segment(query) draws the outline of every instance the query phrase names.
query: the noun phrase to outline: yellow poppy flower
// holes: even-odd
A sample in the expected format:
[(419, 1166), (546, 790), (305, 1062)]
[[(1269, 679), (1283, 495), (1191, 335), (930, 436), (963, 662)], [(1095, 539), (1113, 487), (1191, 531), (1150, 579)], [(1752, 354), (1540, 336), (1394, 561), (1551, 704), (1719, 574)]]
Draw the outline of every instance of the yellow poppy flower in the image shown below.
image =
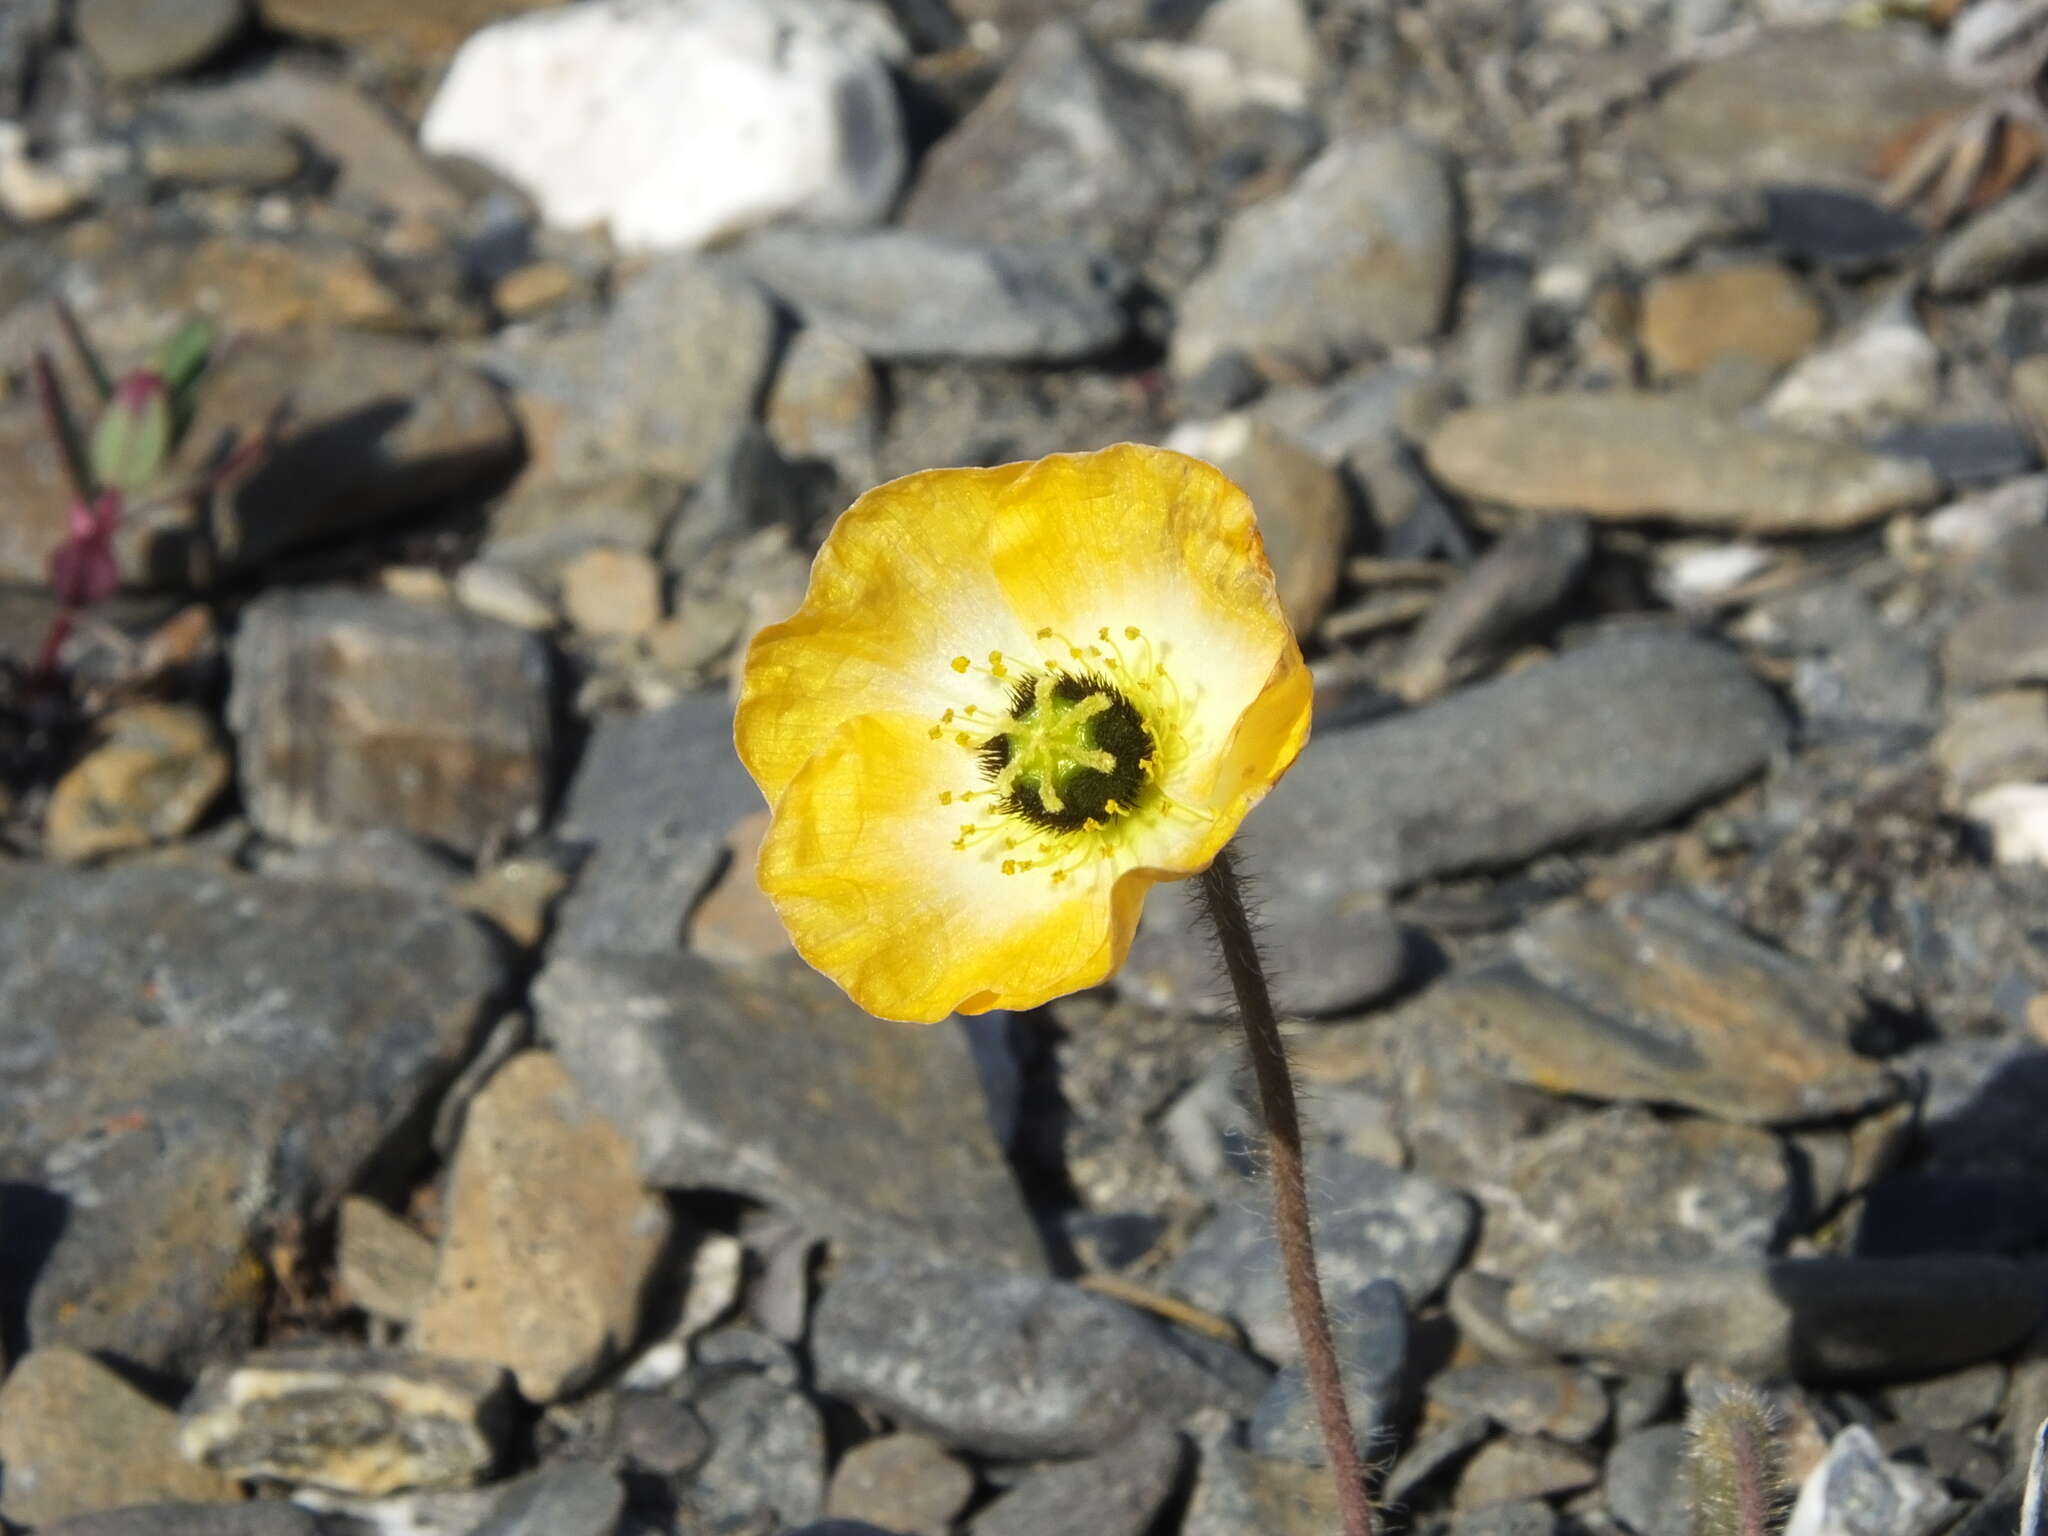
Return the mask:
[(736, 720), (737, 751), (773, 809), (757, 872), (800, 954), (873, 1014), (916, 1023), (998, 1008), (1027, 1008), (1106, 979), (1125, 958), (1149, 886), (1202, 871), (1301, 749), (1308, 733), (1312, 683), (1281, 610), (1248, 497), (1211, 465), (1163, 448), (1127, 444), (992, 468), (924, 470), (870, 490), (841, 516), (820, 550), (801, 609), (757, 635), (747, 656)]

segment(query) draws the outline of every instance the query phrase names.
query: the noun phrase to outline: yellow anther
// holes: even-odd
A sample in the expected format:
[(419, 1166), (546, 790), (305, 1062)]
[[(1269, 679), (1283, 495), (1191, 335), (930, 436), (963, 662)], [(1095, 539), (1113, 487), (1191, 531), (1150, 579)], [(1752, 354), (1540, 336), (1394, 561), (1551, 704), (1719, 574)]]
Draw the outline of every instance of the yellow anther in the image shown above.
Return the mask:
[(942, 739), (944, 732), (943, 727), (939, 725), (934, 725), (929, 730), (929, 738), (935, 741)]
[(955, 732), (955, 739), (958, 745), (965, 747), (972, 747), (977, 745), (975, 739), (966, 732)]
[(950, 664), (955, 673), (965, 674), (971, 666), (971, 660), (964, 654), (953, 658)]
[(938, 798), (941, 805), (949, 805), (953, 803), (955, 798), (953, 792), (949, 791), (943, 791)]
[(1050, 626), (1040, 628), (1035, 637), (1041, 640), (1048, 639), (1053, 637), (1054, 632)]
[(1141, 638), (1141, 631), (1135, 626), (1126, 626), (1124, 632), (1127, 639), (1135, 641)]

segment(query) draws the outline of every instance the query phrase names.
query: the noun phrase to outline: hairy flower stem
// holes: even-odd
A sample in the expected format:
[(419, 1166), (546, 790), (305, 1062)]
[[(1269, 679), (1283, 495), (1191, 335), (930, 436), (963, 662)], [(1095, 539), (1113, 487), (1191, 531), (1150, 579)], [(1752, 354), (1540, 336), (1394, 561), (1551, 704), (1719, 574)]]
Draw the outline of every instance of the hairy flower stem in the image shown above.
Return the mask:
[(1257, 1085), (1264, 1124), (1276, 1230), (1290, 1304), (1302, 1347), (1305, 1371), (1320, 1420), (1330, 1469), (1335, 1481), (1344, 1536), (1375, 1536), (1376, 1526), (1344, 1394), (1333, 1336), (1318, 1277), (1305, 1178), (1300, 1119), (1283, 1039), (1231, 851), (1226, 846), (1198, 880), (1203, 906), (1215, 931), (1234, 992)]

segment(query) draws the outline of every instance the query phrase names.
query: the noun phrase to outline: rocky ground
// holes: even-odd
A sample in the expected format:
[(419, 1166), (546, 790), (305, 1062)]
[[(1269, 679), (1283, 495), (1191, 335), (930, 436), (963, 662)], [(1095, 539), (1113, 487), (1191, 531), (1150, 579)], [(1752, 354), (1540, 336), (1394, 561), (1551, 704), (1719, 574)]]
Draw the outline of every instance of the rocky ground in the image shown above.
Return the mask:
[[(1325, 1536), (1331, 1525), (1213, 967), (1175, 889), (1156, 895), (1129, 969), (1101, 994), (924, 1031), (875, 1024), (794, 963), (748, 872), (762, 813), (730, 749), (730, 679), (746, 634), (792, 606), (829, 516), (881, 476), (1145, 438), (1211, 456), (1251, 491), (1320, 687), (1316, 740), (1244, 834), (1311, 1104), (1325, 1263), (1360, 1419), (1398, 1524), (1458, 1536), (1683, 1536), (1683, 1412), (1732, 1376), (1770, 1384), (1808, 1536), (2005, 1536), (2016, 1460), (2048, 1402), (2048, 285), (2048, 188), (2008, 137), (1952, 224), (1882, 205), (1874, 168), (1931, 119), (1980, 100), (1943, 65), (1938, 18), (1837, 0), (588, 0), (5, 0), (0, 11), (0, 1333), (0, 1524), (59, 1536), (780, 1536)], [(175, 489), (267, 429), (266, 449), (210, 495), (136, 498), (112, 544), (119, 582), (38, 673), (68, 492), (29, 369), (43, 347), (73, 400), (91, 397), (50, 296), (123, 368), (193, 313), (222, 336), (164, 483)]]

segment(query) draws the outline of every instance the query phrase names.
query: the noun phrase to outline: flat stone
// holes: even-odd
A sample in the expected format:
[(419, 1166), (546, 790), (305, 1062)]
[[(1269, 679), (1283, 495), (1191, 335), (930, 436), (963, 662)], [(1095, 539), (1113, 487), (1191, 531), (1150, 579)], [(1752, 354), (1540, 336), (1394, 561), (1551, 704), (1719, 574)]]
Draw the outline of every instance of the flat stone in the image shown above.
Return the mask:
[(333, 587), (275, 591), (246, 608), (233, 652), (234, 680), (228, 718), (238, 738), (244, 802), (251, 818), (267, 835), (292, 843), (318, 842), (349, 830), (391, 825), (473, 855), (496, 840), (538, 829), (554, 768), (549, 653), (543, 641), (525, 631), (455, 610), (432, 610), (395, 598)]
[[(655, 7), (601, 0), (507, 20), (474, 32), (459, 50), (421, 123), (421, 143), (432, 152), (471, 157), (525, 188), (547, 222), (572, 229), (602, 224), (622, 247), (638, 249), (700, 247), (777, 218), (838, 225), (871, 223), (886, 215), (903, 175), (906, 153), (899, 109), (884, 58), (902, 45), (872, 14), (833, 0), (697, 0)], [(265, 0), (311, 12), (318, 0)], [(401, 0), (380, 0), (372, 9), (401, 13)]]
[(951, 358), (1052, 362), (1072, 361), (1107, 351), (1124, 337), (1129, 323), (1122, 301), (1129, 277), (1118, 262), (1076, 242), (987, 243), (902, 229), (844, 233), (790, 228), (763, 231), (737, 247), (732, 256), (742, 269), (791, 306), (806, 322), (832, 329), (879, 361)]
[(1950, 633), (1942, 649), (1944, 677), (1952, 689), (1976, 691), (2011, 685), (2048, 682), (2048, 607), (2035, 596), (1988, 599), (1972, 610)]
[(1327, 1470), (1254, 1456), (1222, 1438), (1202, 1445), (1199, 1472), (1180, 1536), (1242, 1536), (1249, 1531), (1265, 1536), (1326, 1536), (1337, 1527), (1336, 1496)]
[(1120, 66), (1073, 22), (1055, 21), (1037, 30), (1018, 48), (987, 95), (925, 155), (901, 213), (902, 224), (912, 229), (993, 242), (1073, 239), (1138, 257), (1150, 230), (1174, 198), (1190, 192), (1195, 154), (1187, 122), (1175, 95)]
[[(1592, 1355), (1629, 1368), (1678, 1368), (1705, 1361), (1754, 1378), (1791, 1374), (1804, 1379), (1909, 1379), (1959, 1367), (1999, 1353), (2027, 1335), (2048, 1303), (2036, 1272), (2003, 1258), (1955, 1255), (1893, 1260), (1823, 1259), (1676, 1261), (1619, 1261), (1551, 1255), (1517, 1281), (1507, 1296), (1507, 1319), (1517, 1332), (1560, 1353)], [(1971, 1298), (1967, 1309), (1953, 1304), (1957, 1295)]]
[[(126, 518), (114, 545), (123, 580), (130, 585), (183, 585), (204, 579), (213, 560), (239, 570), (259, 565), (309, 541), (362, 532), (502, 475), (517, 458), (513, 419), (495, 388), (442, 351), (408, 339), (315, 329), (238, 336), (233, 346), (220, 348), (167, 481), (191, 480), (224, 441), (247, 442), (289, 401), (275, 440), (256, 464), (220, 495), (212, 526), (197, 524), (194, 499), (167, 497), (146, 516)], [(0, 523), (0, 577), (41, 585), (51, 550), (62, 537), (67, 496), (33, 402), (23, 397), (0, 407), (0, 476), (21, 489), (12, 515)]]
[(1339, 140), (1313, 161), (1284, 193), (1237, 213), (1225, 230), (1214, 261), (1182, 294), (1169, 361), (1176, 376), (1190, 379), (1226, 352), (1245, 352), (1272, 378), (1321, 378), (1374, 349), (1425, 341), (1440, 331), (1454, 290), (1462, 235), (1459, 199), (1452, 168), (1442, 152), (1415, 139), (1392, 134)]
[(1770, 948), (1681, 897), (1664, 894), (1621, 899), (1606, 906), (1560, 905), (1516, 934), (1509, 958), (1462, 974), (1432, 996), (1443, 1027), (1454, 1031), (1467, 1060), (1496, 1075), (1556, 1092), (1600, 1098), (1681, 1104), (1724, 1119), (1761, 1125), (1815, 1119), (1875, 1106), (1897, 1096), (1898, 1084), (1882, 1066), (1850, 1051), (1848, 1040), (1865, 1011), (1853, 989), (1809, 962)]
[(1813, 346), (1825, 328), (1825, 313), (1789, 270), (1773, 262), (1750, 262), (1664, 275), (1648, 284), (1642, 297), (1640, 340), (1651, 366), (1661, 376), (1688, 376), (1702, 373), (1722, 359), (1736, 357), (1774, 369), (1795, 362)]
[(626, 1490), (611, 1470), (586, 1461), (562, 1461), (510, 1482), (483, 1522), (475, 1527), (468, 1536), (614, 1536), (626, 1502)]
[(323, 1536), (323, 1530), (312, 1513), (288, 1503), (274, 1500), (248, 1504), (154, 1504), (80, 1516), (41, 1528), (44, 1536)]
[(747, 964), (774, 959), (792, 952), (789, 936), (767, 895), (760, 888), (757, 873), (759, 850), (771, 823), (770, 813), (763, 810), (741, 820), (728, 839), (729, 855), (723, 872), (691, 914), (686, 936), (688, 949), (718, 964)]
[[(1408, 931), (1378, 901), (1364, 899), (1323, 902), (1296, 893), (1282, 880), (1261, 888), (1260, 913), (1262, 948), (1279, 1008), (1286, 1014), (1323, 1015), (1363, 1006), (1394, 990), (1408, 975), (1413, 948)], [(1192, 1012), (1211, 1019), (1232, 1015), (1235, 1006), (1227, 979), (1220, 974), (1214, 936), (1202, 920), (1193, 881), (1151, 893), (1129, 955), (1114, 981), (1119, 991), (1158, 1009)]]
[[(1334, 1310), (1332, 1321), (1346, 1401), (1359, 1453), (1368, 1463), (1394, 1433), (1393, 1421), (1402, 1401), (1411, 1339), (1406, 1304), (1399, 1284), (1384, 1277), (1370, 1283)], [(1253, 1414), (1246, 1435), (1246, 1447), (1259, 1455), (1314, 1465), (1327, 1465), (1327, 1453), (1319, 1417), (1303, 1364), (1297, 1359), (1278, 1372)]]
[(1764, 402), (1764, 414), (1777, 423), (1808, 431), (1862, 431), (1932, 409), (1940, 399), (1942, 352), (1909, 311), (1885, 307), (1855, 331), (1800, 361), (1778, 382)]
[(247, 112), (197, 113), (179, 110), (175, 104), (171, 110), (146, 117), (141, 128), (140, 155), (143, 171), (156, 181), (204, 186), (262, 187), (292, 179), (304, 165), (304, 153), (295, 139), (263, 117)]
[(599, 545), (581, 553), (562, 570), (562, 611), (581, 633), (598, 638), (633, 639), (650, 631), (663, 615), (663, 579), (660, 567), (642, 550)]
[(1453, 1495), (1456, 1507), (1469, 1510), (1489, 1505), (1553, 1497), (1590, 1487), (1599, 1480), (1599, 1459), (1582, 1447), (1562, 1445), (1534, 1437), (1509, 1435), (1485, 1443), (1464, 1467)]
[(343, 1199), (339, 1208), (336, 1245), (337, 1276), (343, 1294), (353, 1304), (383, 1318), (410, 1323), (431, 1295), (438, 1260), (433, 1242), (374, 1201), (354, 1194)]
[(641, 1294), (666, 1246), (670, 1225), (665, 1206), (641, 1185), (630, 1142), (583, 1097), (554, 1056), (534, 1050), (507, 1061), (470, 1104), (444, 1199), (448, 1216), (433, 1290), (416, 1320), (413, 1342), (428, 1353), (491, 1362), (510, 1370), (528, 1401), (545, 1404), (578, 1389), (636, 1338), (641, 1322)]
[(1456, 1415), (1482, 1413), (1513, 1434), (1578, 1444), (1592, 1440), (1608, 1424), (1609, 1399), (1598, 1378), (1590, 1372), (1557, 1365), (1515, 1365), (1485, 1363), (1453, 1367), (1430, 1378), (1425, 1390), (1430, 1401)]
[(1555, 1536), (1560, 1527), (1559, 1517), (1549, 1505), (1539, 1500), (1530, 1499), (1495, 1503), (1455, 1514), (1449, 1523), (1448, 1529), (1452, 1536)]
[(1946, 1526), (1956, 1514), (1957, 1502), (1931, 1470), (1887, 1459), (1869, 1428), (1854, 1423), (1835, 1436), (1826, 1456), (1802, 1483), (1785, 1527), (1788, 1536), (1925, 1536)]
[(725, 694), (708, 692), (689, 693), (673, 705), (635, 717), (603, 719), (595, 726), (564, 799), (557, 830), (564, 841), (588, 853), (558, 915), (552, 951), (558, 955), (599, 950), (672, 955), (681, 948), (688, 916), (724, 863), (727, 833), (742, 818), (762, 809), (762, 796), (732, 750), (732, 703)]
[(503, 338), (490, 357), (515, 385), (534, 462), (562, 482), (597, 481), (628, 472), (646, 472), (687, 483), (715, 462), (753, 417), (772, 372), (779, 325), (774, 306), (761, 288), (718, 262), (677, 253), (652, 259), (620, 284), (602, 324), (546, 334)]
[[(1617, 1107), (1578, 1117), (1514, 1146), (1499, 1173), (1474, 1181), (1485, 1214), (1476, 1264), (1496, 1274), (1518, 1274), (1548, 1251), (1591, 1251), (1685, 1259), (1771, 1252), (1801, 1212), (1800, 1187), (1778, 1138), (1760, 1129), (1694, 1118), (1664, 1119), (1638, 1107)], [(1539, 1431), (1572, 1441), (1584, 1438), (1547, 1429)]]
[(2032, 275), (2048, 252), (2048, 198), (2038, 184), (2030, 182), (1977, 217), (1971, 219), (1941, 244), (1928, 269), (1928, 287), (1932, 294), (1949, 297), (1966, 295)]
[(9, 1068), (0, 1082), (0, 1176), (8, 1186), (6, 1289), (25, 1300), (31, 1340), (108, 1351), (148, 1368), (181, 1375), (246, 1344), (267, 1301), (266, 1273), (251, 1251), (253, 1235), (290, 1215), (321, 1211), (409, 1134), (425, 1101), (451, 1077), (481, 1031), (503, 978), (498, 957), (478, 927), (440, 902), (408, 894), (243, 876), (196, 867), (121, 867), (97, 874), (0, 863), (0, 1034)]
[(1548, 516), (1506, 534), (1444, 589), (1412, 636), (1401, 658), (1396, 690), (1413, 703), (1433, 698), (1491, 667), (1536, 635), (1578, 584), (1593, 557), (1593, 532), (1583, 519)]
[(71, 23), (79, 39), (107, 74), (118, 81), (133, 81), (173, 74), (208, 60), (243, 26), (246, 16), (243, 0), (101, 0), (79, 0)]
[(1383, 1508), (1403, 1505), (1410, 1501), (1417, 1490), (1433, 1484), (1463, 1463), (1493, 1434), (1495, 1427), (1491, 1419), (1483, 1415), (1472, 1415), (1448, 1421), (1417, 1437), (1390, 1470), (1379, 1492)]
[(194, 827), (229, 784), (233, 765), (210, 716), (191, 706), (144, 702), (116, 710), (97, 722), (98, 743), (61, 778), (51, 793), (44, 829), (46, 855), (60, 862), (77, 863), (177, 839)]
[(862, 1403), (956, 1448), (994, 1457), (1025, 1459), (1098, 1454), (1149, 1421), (1170, 1425), (1222, 1396), (1220, 1384), (1150, 1321), (1120, 1303), (1050, 1279), (895, 1255), (849, 1260), (830, 1279), (813, 1318), (811, 1346), (820, 1391)]
[(1251, 864), (1288, 873), (1279, 889), (1325, 903), (1372, 896), (1457, 871), (1513, 865), (1544, 851), (1594, 837), (1657, 825), (1751, 777), (1785, 741), (1785, 724), (1775, 703), (1732, 651), (1687, 636), (1651, 631), (1626, 633), (1509, 676), (1465, 688), (1438, 703), (1360, 727), (1321, 731), (1249, 822), (1244, 839)]
[(143, 1395), (89, 1355), (65, 1346), (34, 1348), (14, 1365), (0, 1389), (0, 1457), (7, 1470), (0, 1508), (9, 1520), (39, 1527), (91, 1512), (162, 1501), (227, 1501), (236, 1494), (229, 1479), (186, 1462), (178, 1452), (176, 1415)]
[(2005, 1399), (2009, 1372), (2003, 1362), (1988, 1361), (1921, 1381), (1894, 1385), (1885, 1389), (1880, 1398), (1895, 1418), (1928, 1429), (1966, 1429), (1994, 1418)]
[(1918, 28), (1835, 26), (1764, 29), (1753, 45), (1696, 63), (1620, 127), (1610, 141), (1617, 152), (1648, 152), (1690, 188), (1714, 189), (1786, 184), (1863, 192), (1876, 190), (1871, 170), (1878, 148), (1922, 119), (1970, 105), (1969, 89), (1951, 79), (1941, 66), (1939, 47)]
[(1686, 1486), (1689, 1431), (1681, 1424), (1659, 1424), (1619, 1437), (1608, 1454), (1602, 1477), (1602, 1494), (1610, 1512), (1634, 1536), (1689, 1536), (1695, 1519), (1688, 1500), (1673, 1497), (1674, 1489)]
[(178, 1442), (189, 1461), (242, 1480), (265, 1478), (373, 1498), (409, 1489), (464, 1488), (482, 1479), (494, 1465), (511, 1428), (505, 1374), (494, 1366), (346, 1346), (263, 1350), (238, 1362), (207, 1367), (182, 1408)]
[(355, 0), (339, 9), (323, 0), (256, 0), (256, 8), (267, 25), (281, 32), (351, 44), (394, 49), (430, 57), (453, 51), (465, 38), (489, 22), (520, 11), (546, 9), (559, 0), (422, 0)]
[(762, 410), (762, 422), (777, 449), (788, 459), (822, 459), (831, 463), (847, 484), (863, 484), (877, 480), (876, 460), (882, 433), (883, 401), (880, 381), (866, 354), (854, 343), (821, 326), (800, 327), (784, 350)]
[(1662, 519), (1688, 526), (1770, 535), (1851, 529), (1935, 502), (1942, 483), (1932, 468), (1920, 461), (1716, 417), (1697, 399), (1616, 392), (1532, 395), (1456, 412), (1431, 434), (1425, 447), (1430, 468), (1444, 482), (1467, 496), (1537, 510), (1568, 510), (1607, 520)]
[(857, 1244), (970, 1257), (985, 1264), (1039, 1269), (1043, 1249), (989, 1121), (981, 1081), (963, 1034), (954, 1026), (916, 1029), (873, 1021), (826, 980), (792, 962), (742, 973), (718, 969), (695, 957), (596, 953), (558, 958), (543, 971), (533, 990), (539, 1025), (589, 1099), (635, 1139), (642, 1176), (665, 1188), (727, 1188), (786, 1210), (809, 1229)]
[(964, 1510), (975, 1489), (975, 1474), (931, 1437), (897, 1431), (865, 1442), (846, 1453), (832, 1474), (827, 1496), (827, 1511), (834, 1518), (865, 1522), (908, 1536), (948, 1536), (954, 1519)]
[[(681, 487), (673, 480), (639, 471), (608, 474), (600, 479), (568, 483), (528, 474), (491, 508), (479, 557), (484, 569), (511, 573), (535, 593), (554, 594), (559, 588), (564, 570), (591, 549), (622, 549), (646, 552), (656, 547), (683, 499)], [(530, 627), (549, 628), (556, 621), (551, 608), (542, 622)], [(462, 573), (455, 582), (458, 600), (464, 600)]]
[(680, 1494), (685, 1526), (709, 1530), (786, 1529), (820, 1518), (824, 1512), (827, 1485), (825, 1431), (820, 1412), (800, 1390), (765, 1373), (743, 1372), (727, 1376), (693, 1398), (693, 1405), (712, 1435), (712, 1449)]
[[(1349, 1297), (1378, 1278), (1393, 1279), (1411, 1305), (1421, 1305), (1441, 1289), (1463, 1256), (1475, 1226), (1474, 1211), (1464, 1195), (1435, 1180), (1382, 1165), (1331, 1147), (1309, 1155), (1310, 1203), (1316, 1223), (1319, 1268), (1326, 1293)], [(1284, 1277), (1263, 1191), (1248, 1187), (1201, 1226), (1158, 1283), (1206, 1310), (1236, 1318), (1259, 1353), (1282, 1364), (1298, 1359), (1299, 1345), (1286, 1299)]]
[(1025, 1474), (1014, 1486), (977, 1515), (968, 1526), (970, 1536), (1066, 1536), (1085, 1530), (1092, 1536), (1146, 1536), (1176, 1485), (1186, 1458), (1184, 1442), (1175, 1430), (1157, 1423), (1143, 1423), (1125, 1439), (1102, 1454), (1045, 1464)]

